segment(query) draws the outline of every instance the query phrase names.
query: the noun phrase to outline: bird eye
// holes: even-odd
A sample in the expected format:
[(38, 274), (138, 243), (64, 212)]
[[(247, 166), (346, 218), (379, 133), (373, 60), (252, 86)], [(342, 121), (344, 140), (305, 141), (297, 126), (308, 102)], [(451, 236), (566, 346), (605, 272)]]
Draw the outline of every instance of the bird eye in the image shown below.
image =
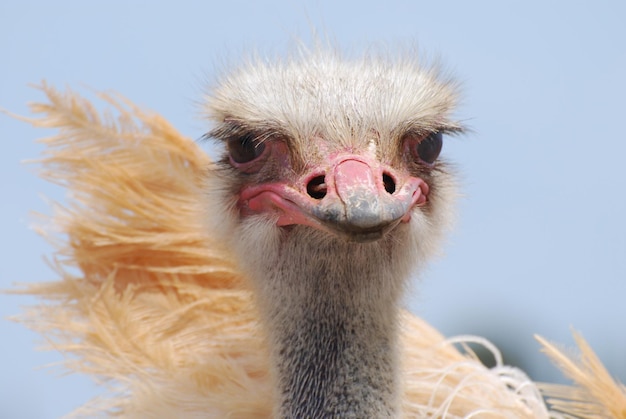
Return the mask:
[(433, 164), (440, 154), (443, 144), (443, 137), (441, 132), (435, 132), (420, 140), (414, 147), (414, 152), (419, 159), (428, 164)]
[(235, 137), (228, 140), (228, 149), (231, 159), (236, 163), (247, 163), (259, 157), (265, 149), (265, 145), (263, 142), (255, 141), (255, 136), (252, 134), (246, 134), (246, 135)]

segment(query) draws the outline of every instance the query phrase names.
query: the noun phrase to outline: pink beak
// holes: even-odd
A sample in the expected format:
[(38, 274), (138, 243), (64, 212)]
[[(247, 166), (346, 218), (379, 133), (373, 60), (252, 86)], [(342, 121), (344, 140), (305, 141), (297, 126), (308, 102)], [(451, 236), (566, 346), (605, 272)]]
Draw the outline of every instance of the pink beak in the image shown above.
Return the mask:
[(241, 192), (239, 205), (243, 215), (258, 213), (269, 213), (278, 214), (277, 226), (285, 226), (297, 224), (306, 225), (342, 235), (349, 240), (363, 242), (377, 240), (400, 223), (410, 221), (412, 208), (426, 204), (429, 187), (421, 178), (400, 174), (370, 158), (352, 154), (336, 156), (327, 166), (316, 168), (293, 184), (283, 183), (268, 183), (246, 188)]

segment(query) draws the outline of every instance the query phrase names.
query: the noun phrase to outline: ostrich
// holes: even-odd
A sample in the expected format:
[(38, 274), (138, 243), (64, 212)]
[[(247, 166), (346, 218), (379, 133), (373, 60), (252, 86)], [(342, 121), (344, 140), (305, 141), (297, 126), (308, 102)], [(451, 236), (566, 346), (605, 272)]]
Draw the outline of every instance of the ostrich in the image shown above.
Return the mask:
[(206, 136), (216, 139), (225, 151), (208, 178), (209, 214), (215, 214), (212, 227), (233, 249), (256, 294), (264, 328), (269, 336), (272, 368), (278, 391), (275, 412), (276, 417), (397, 417), (400, 401), (397, 352), (399, 307), (409, 274), (429, 259), (449, 221), (454, 194), (453, 179), (445, 162), (439, 158), (444, 136), (461, 132), (463, 127), (451, 118), (457, 100), (455, 85), (411, 59), (395, 62), (383, 59), (341, 60), (334, 54), (317, 52), (303, 59), (272, 64), (256, 63), (226, 77), (207, 99), (207, 113), (216, 125)]
[[(101, 96), (120, 113), (117, 122), (71, 91), (63, 94), (43, 83), (48, 102), (31, 105), (43, 117), (27, 120), (37, 126), (60, 130), (47, 140), (42, 176), (69, 188), (69, 208), (57, 207), (52, 222), (68, 238), (52, 241), (59, 253), (52, 259), (61, 281), (32, 284), (22, 291), (45, 300), (22, 315), (22, 320), (53, 342), (54, 349), (70, 353), (65, 366), (113, 384), (111, 397), (96, 400), (75, 412), (91, 418), (106, 413), (130, 418), (225, 417), (252, 419), (272, 417), (463, 417), (559, 418), (558, 413), (548, 411), (536, 387), (522, 372), (500, 364), (491, 370), (458, 351), (424, 322), (400, 309), (410, 273), (419, 270), (434, 253), (451, 218), (455, 189), (450, 167), (439, 157), (445, 135), (464, 131), (452, 116), (456, 102), (456, 84), (412, 60), (375, 57), (347, 60), (322, 48), (281, 62), (253, 62), (223, 78), (206, 97), (206, 112), (214, 126), (206, 136), (222, 147), (222, 159), (213, 163), (195, 143), (179, 134), (166, 120), (111, 95)], [(556, 410), (580, 417), (622, 417), (626, 404), (623, 387), (613, 381), (582, 338), (576, 338), (584, 356), (578, 364), (544, 340), (544, 349), (580, 387), (547, 386)]]

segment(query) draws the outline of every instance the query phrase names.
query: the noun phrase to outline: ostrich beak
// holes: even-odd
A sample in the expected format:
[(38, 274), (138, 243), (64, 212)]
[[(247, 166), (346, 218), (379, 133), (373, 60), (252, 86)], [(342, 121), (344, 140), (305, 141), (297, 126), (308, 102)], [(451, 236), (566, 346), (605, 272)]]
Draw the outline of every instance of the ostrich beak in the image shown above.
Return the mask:
[(402, 222), (410, 222), (412, 208), (426, 204), (429, 190), (428, 185), (420, 178), (402, 174), (370, 158), (351, 154), (337, 157), (326, 166), (315, 168), (295, 183), (287, 182), (267, 183), (246, 188), (241, 192), (239, 205), (243, 215), (258, 213), (278, 214), (277, 226), (301, 225), (306, 225), (339, 235), (350, 241), (365, 242), (378, 240)]

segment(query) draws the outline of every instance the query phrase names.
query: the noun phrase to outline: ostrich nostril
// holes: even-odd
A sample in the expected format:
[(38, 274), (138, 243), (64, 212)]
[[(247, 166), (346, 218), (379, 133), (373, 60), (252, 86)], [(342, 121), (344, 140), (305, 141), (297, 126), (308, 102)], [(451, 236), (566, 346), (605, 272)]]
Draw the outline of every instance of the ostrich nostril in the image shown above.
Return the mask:
[(307, 187), (307, 191), (308, 195), (315, 199), (322, 199), (326, 196), (327, 192), (327, 186), (325, 182), (325, 175), (320, 175), (313, 178), (308, 182)]
[(395, 181), (391, 175), (387, 173), (383, 173), (383, 182), (385, 190), (390, 194), (394, 193), (396, 189), (396, 185)]

